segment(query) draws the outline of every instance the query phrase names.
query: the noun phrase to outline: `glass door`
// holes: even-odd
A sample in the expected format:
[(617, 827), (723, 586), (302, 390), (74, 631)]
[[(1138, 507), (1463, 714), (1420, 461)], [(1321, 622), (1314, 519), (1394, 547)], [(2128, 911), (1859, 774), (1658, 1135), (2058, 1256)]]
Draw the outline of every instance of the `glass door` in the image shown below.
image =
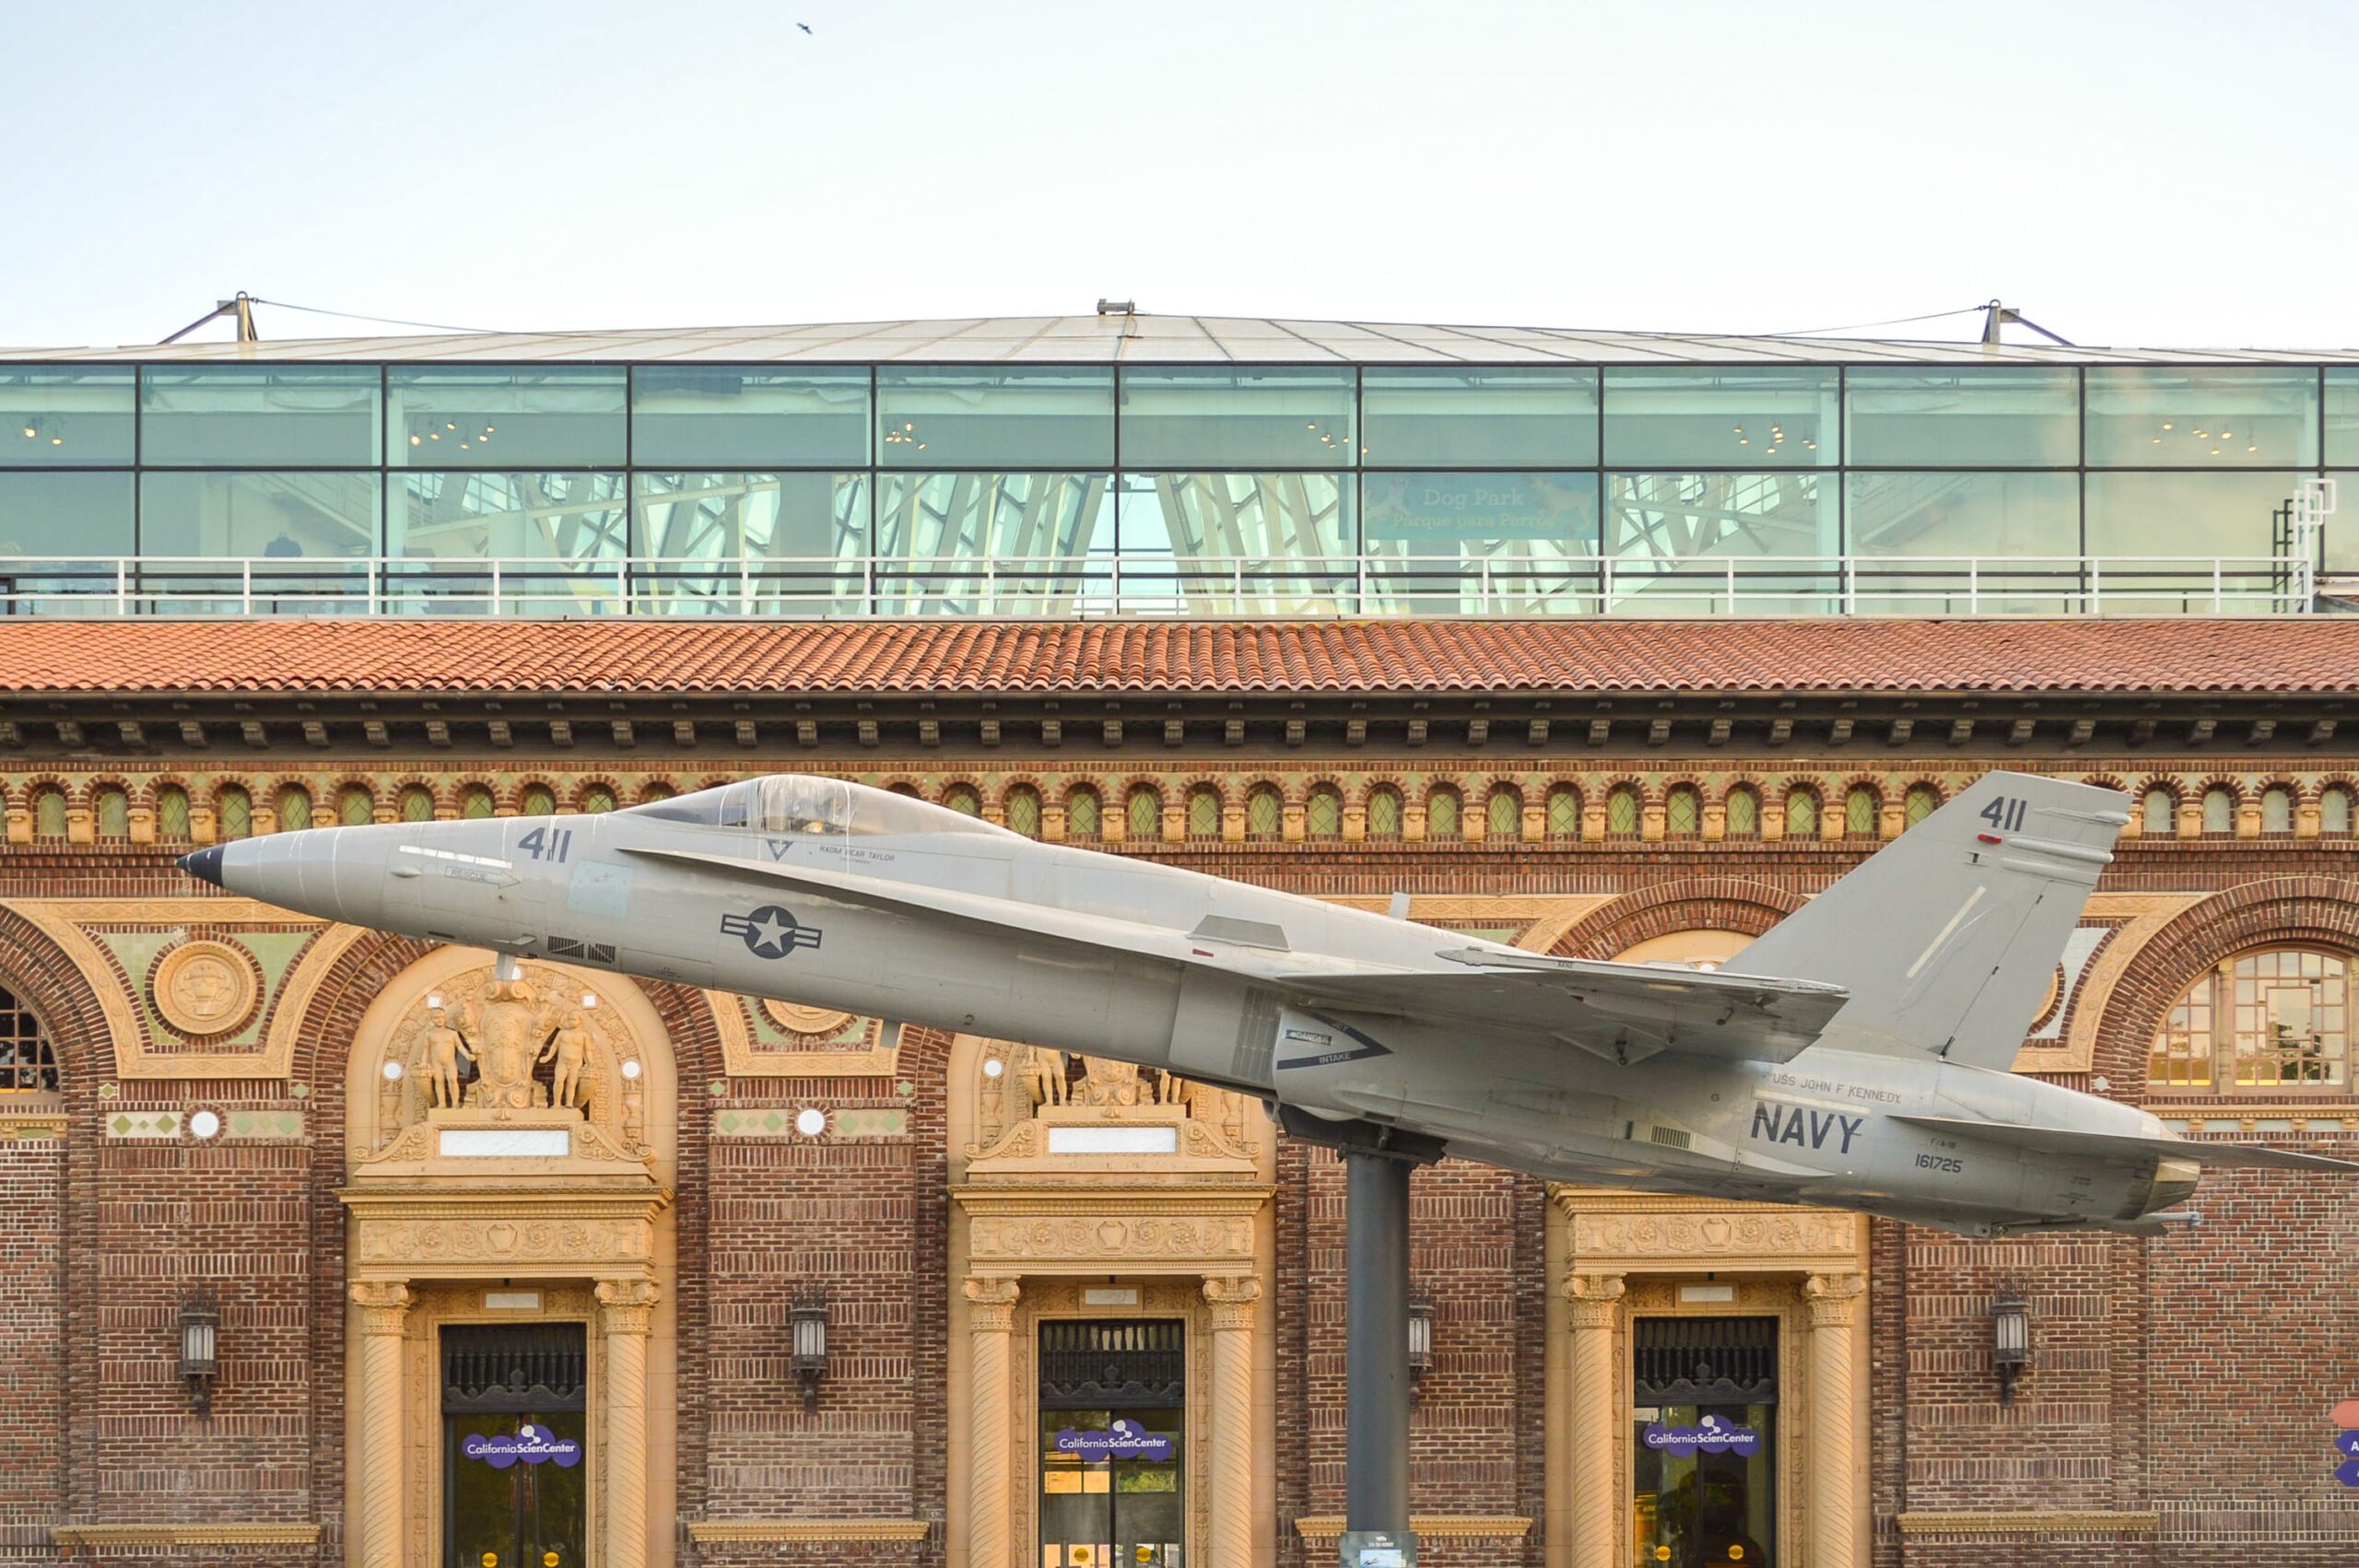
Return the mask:
[(1040, 1376), (1038, 1429), (1040, 1460), (1039, 1561), (1042, 1568), (1183, 1568), (1186, 1515), (1184, 1321), (1132, 1319), (1106, 1321), (1051, 1320), (1040, 1324)]
[(584, 1568), (588, 1495), (585, 1325), (561, 1324), (451, 1326), (441, 1329), (444, 1568)]
[(1634, 1320), (1633, 1515), (1637, 1564), (1687, 1568), (1765, 1568), (1777, 1561), (1777, 1320), (1773, 1318), (1697, 1317)]
[(584, 1562), (586, 1415), (578, 1410), (517, 1413), (512, 1422), (452, 1414), (445, 1417), (449, 1562), (454, 1568), (581, 1568)]
[(1122, 1410), (1041, 1410), (1041, 1568), (1184, 1568), (1183, 1410), (1177, 1407)]

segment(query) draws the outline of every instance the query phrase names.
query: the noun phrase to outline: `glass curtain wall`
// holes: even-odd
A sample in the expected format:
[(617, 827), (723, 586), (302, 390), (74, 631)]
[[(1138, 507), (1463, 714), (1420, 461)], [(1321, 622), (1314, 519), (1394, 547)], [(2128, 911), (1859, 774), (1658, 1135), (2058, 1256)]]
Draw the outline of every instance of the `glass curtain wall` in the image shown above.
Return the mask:
[[(1640, 366), (267, 365), (0, 367), (0, 613), (723, 614), (1428, 614), (2210, 613), (2287, 607), (2288, 501), (2307, 476), (2359, 477), (2359, 367), (2076, 365)], [(2318, 556), (2330, 571), (2359, 571), (2350, 529), (2330, 517)]]

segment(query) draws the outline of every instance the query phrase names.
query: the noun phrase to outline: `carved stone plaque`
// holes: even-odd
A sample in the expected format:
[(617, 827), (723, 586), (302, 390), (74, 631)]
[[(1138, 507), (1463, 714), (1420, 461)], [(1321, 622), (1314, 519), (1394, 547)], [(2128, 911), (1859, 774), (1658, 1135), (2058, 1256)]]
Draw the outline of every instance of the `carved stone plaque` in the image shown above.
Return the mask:
[(151, 1000), (159, 1017), (175, 1031), (191, 1037), (217, 1036), (235, 1031), (248, 1020), (260, 996), (260, 981), (252, 959), (238, 948), (218, 941), (194, 940), (171, 948), (157, 963), (151, 977)]

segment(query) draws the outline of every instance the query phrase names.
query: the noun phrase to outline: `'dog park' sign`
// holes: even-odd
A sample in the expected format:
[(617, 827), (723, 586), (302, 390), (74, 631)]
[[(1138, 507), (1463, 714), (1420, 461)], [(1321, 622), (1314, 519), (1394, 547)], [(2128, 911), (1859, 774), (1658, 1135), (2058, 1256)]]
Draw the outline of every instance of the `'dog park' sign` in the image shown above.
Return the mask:
[(584, 1448), (580, 1439), (556, 1436), (546, 1427), (524, 1422), (516, 1433), (484, 1436), (472, 1433), (463, 1440), (462, 1453), (467, 1458), (479, 1460), (502, 1470), (521, 1462), (531, 1465), (553, 1462), (564, 1469), (580, 1465)]

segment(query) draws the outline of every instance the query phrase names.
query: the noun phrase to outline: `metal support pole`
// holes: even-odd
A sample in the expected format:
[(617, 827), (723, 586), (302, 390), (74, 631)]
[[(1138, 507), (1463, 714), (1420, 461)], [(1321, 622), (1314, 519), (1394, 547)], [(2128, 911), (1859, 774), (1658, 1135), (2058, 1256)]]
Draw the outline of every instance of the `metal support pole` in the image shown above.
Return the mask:
[(1384, 1560), (1414, 1566), (1414, 1540), (1409, 1530), (1410, 1488), (1409, 1445), (1412, 1381), (1409, 1354), (1409, 1181), (1413, 1162), (1386, 1152), (1347, 1150), (1342, 1154), (1346, 1172), (1347, 1402), (1344, 1562), (1354, 1568), (1363, 1561), (1358, 1550), (1371, 1533), (1400, 1544), (1406, 1555)]

